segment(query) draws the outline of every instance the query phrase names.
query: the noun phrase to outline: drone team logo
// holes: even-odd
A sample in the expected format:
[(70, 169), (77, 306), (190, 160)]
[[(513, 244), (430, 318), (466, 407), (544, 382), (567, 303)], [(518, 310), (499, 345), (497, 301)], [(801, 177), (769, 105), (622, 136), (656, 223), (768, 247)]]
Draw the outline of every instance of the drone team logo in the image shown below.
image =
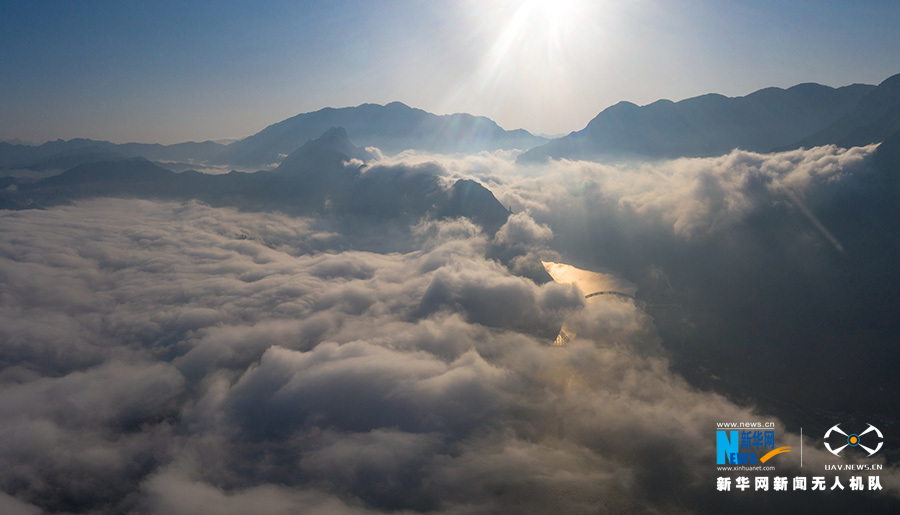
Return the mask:
[[(858, 447), (868, 452), (868, 456), (872, 456), (880, 450), (883, 444), (883, 436), (880, 430), (871, 424), (867, 424), (868, 428), (861, 432), (848, 434), (839, 427), (840, 424), (836, 424), (826, 432), (824, 444), (827, 450), (836, 456), (841, 457), (840, 452), (847, 447)], [(874, 448), (863, 445), (861, 441), (863, 436), (873, 432), (879, 440)], [(867, 441), (873, 438), (868, 436)], [(832, 437), (833, 432), (837, 434)], [(831, 445), (835, 444), (836, 448)], [(843, 434), (843, 438), (839, 436)]]

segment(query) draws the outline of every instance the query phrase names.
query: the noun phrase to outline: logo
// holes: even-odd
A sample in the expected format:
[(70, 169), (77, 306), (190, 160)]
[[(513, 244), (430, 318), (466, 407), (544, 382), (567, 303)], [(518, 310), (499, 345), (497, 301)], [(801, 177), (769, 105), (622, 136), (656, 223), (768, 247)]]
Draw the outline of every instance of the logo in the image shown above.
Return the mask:
[[(880, 450), (883, 444), (883, 436), (880, 430), (871, 424), (867, 424), (868, 428), (864, 431), (858, 434), (854, 433), (848, 434), (839, 428), (839, 424), (836, 424), (826, 432), (824, 444), (827, 450), (836, 456), (840, 457), (840, 452), (847, 447), (859, 447), (868, 452), (868, 456), (872, 456)], [(866, 446), (861, 443), (861, 437), (873, 431), (877, 436), (879, 440), (874, 449)], [(844, 436), (846, 439), (836, 436), (830, 440), (837, 445), (844, 444), (834, 449), (828, 440), (832, 433), (837, 433)]]
[(716, 429), (716, 453), (718, 465), (755, 465), (765, 463), (774, 456), (791, 450), (791, 446), (775, 447), (775, 430), (730, 430)]

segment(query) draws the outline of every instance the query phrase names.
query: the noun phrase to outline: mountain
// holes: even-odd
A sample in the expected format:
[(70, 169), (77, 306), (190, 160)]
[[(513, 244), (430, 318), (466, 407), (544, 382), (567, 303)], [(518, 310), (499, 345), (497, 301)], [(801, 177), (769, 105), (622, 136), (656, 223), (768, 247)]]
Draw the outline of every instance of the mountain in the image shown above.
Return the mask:
[(884, 139), (880, 146), (876, 149), (875, 160), (881, 168), (894, 174), (900, 176), (900, 129)]
[(226, 145), (210, 141), (181, 143), (172, 145), (130, 143), (122, 144), (86, 139), (58, 140), (35, 146), (0, 142), (0, 168), (37, 170), (64, 169), (61, 165), (75, 165), (93, 161), (101, 153), (110, 158), (142, 157), (156, 161), (200, 163), (211, 162), (247, 167), (265, 167), (279, 162), (307, 141), (316, 138), (332, 127), (344, 127), (363, 147), (374, 146), (389, 154), (411, 149), (443, 153), (468, 152), (502, 149), (525, 149), (547, 142), (546, 138), (536, 137), (524, 130), (505, 131), (489, 118), (467, 114), (437, 115), (394, 102), (386, 105), (368, 104), (338, 109), (326, 108), (314, 112), (301, 114), (272, 125), (253, 135)]
[[(900, 205), (896, 201), (897, 197), (900, 196), (900, 129), (885, 138), (875, 151), (874, 160), (879, 173), (876, 177), (880, 188), (880, 192), (884, 195), (891, 206), (897, 206), (896, 210), (900, 212)], [(891, 220), (896, 220), (898, 213), (894, 213)]]
[(64, 140), (60, 139), (35, 146), (0, 142), (0, 168), (38, 170), (63, 169), (80, 164), (95, 161), (102, 155), (108, 159), (115, 158), (143, 157), (147, 159), (163, 161), (182, 161), (195, 162), (210, 161), (225, 149), (224, 145), (208, 141), (199, 143), (189, 142), (168, 145), (135, 143), (117, 144), (106, 141), (83, 139)]
[(17, 137), (10, 140), (0, 140), (0, 142), (5, 143), (7, 143), (13, 145), (33, 145), (31, 144), (32, 143), (26, 142)]
[(208, 175), (193, 171), (177, 173), (162, 168), (142, 158), (115, 159), (82, 164), (58, 175), (35, 181), (11, 178), (0, 178), (0, 209), (40, 208), (82, 198), (108, 196), (173, 199), (198, 199), (213, 205), (237, 207), (252, 210), (276, 210), (296, 214), (328, 213), (340, 216), (364, 216), (371, 219), (438, 217), (467, 217), (479, 223), (490, 232), (496, 231), (506, 220), (509, 214), (489, 190), (472, 180), (458, 180), (448, 188), (433, 165), (366, 166), (363, 162), (372, 158), (368, 152), (353, 145), (343, 128), (331, 128), (318, 138), (309, 141), (288, 156), (276, 170), (251, 173), (233, 172), (221, 175)]
[(317, 136), (332, 127), (344, 127), (354, 140), (364, 147), (374, 146), (389, 154), (411, 149), (442, 153), (469, 152), (502, 149), (527, 149), (547, 141), (522, 130), (506, 131), (488, 118), (466, 114), (437, 115), (396, 102), (385, 105), (369, 104), (337, 109), (329, 108), (298, 115), (267, 127), (258, 133), (229, 145), (219, 159), (224, 162), (247, 166), (262, 166), (278, 162), (304, 142)]
[(764, 152), (795, 142), (825, 127), (851, 112), (864, 97), (875, 90), (875, 86), (858, 84), (837, 88), (808, 83), (786, 89), (766, 88), (742, 97), (727, 97), (715, 94), (708, 94), (676, 102), (661, 100), (645, 106), (622, 102), (608, 108), (596, 116), (584, 129), (530, 150), (519, 156), (519, 162), (537, 162), (552, 158), (585, 159), (610, 158), (672, 158), (684, 156), (709, 156), (725, 154), (735, 148)]
[(82, 164), (100, 161), (123, 159), (128, 156), (115, 152), (107, 152), (95, 150), (88, 148), (72, 153), (65, 153), (55, 154), (45, 158), (32, 161), (24, 162), (8, 167), (14, 169), (25, 169), (33, 171), (46, 171), (59, 173), (60, 170), (67, 170)]
[(372, 160), (375, 156), (368, 152), (355, 146), (350, 140), (346, 130), (341, 127), (332, 127), (315, 140), (309, 140), (302, 146), (284, 158), (276, 170), (280, 173), (294, 174), (315, 173), (320, 173), (324, 170), (332, 171), (336, 168), (343, 168), (345, 163), (355, 159), (363, 162)]
[(810, 147), (833, 144), (846, 148), (880, 142), (900, 130), (900, 73), (885, 80), (861, 99), (855, 108), (825, 128), (793, 144), (789, 148)]
[(425, 215), (437, 217), (467, 217), (480, 223), (490, 231), (498, 229), (506, 220), (509, 213), (487, 188), (472, 180), (457, 180), (448, 190), (442, 183), (434, 165), (386, 165), (367, 166), (362, 163), (375, 157), (353, 144), (344, 128), (337, 127), (328, 129), (320, 138), (309, 141), (285, 158), (273, 174), (284, 181), (284, 188), (291, 190), (291, 185), (302, 186), (294, 191), (295, 198), (300, 199), (307, 204), (331, 212), (378, 218), (412, 217), (417, 219)]

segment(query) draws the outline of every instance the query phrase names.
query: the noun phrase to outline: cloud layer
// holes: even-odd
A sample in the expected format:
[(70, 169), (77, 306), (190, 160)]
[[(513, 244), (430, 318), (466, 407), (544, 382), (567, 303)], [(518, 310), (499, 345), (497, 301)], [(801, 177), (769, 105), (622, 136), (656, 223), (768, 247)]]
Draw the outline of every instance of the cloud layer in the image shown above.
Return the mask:
[[(728, 496), (714, 491), (714, 426), (717, 421), (778, 420), (750, 403), (740, 406), (716, 393), (698, 390), (673, 371), (664, 338), (645, 307), (622, 297), (587, 304), (576, 287), (522, 278), (521, 272), (541, 256), (565, 256), (611, 268), (640, 284), (644, 274), (680, 293), (688, 273), (675, 267), (677, 254), (741, 230), (787, 188), (814, 213), (834, 183), (858, 176), (870, 149), (824, 149), (768, 156), (737, 152), (717, 159), (676, 161), (637, 169), (565, 162), (539, 172), (515, 169), (506, 156), (482, 155), (439, 162), (437, 157), (406, 156), (410, 164), (429, 159), (448, 177), (480, 176), (516, 214), (491, 238), (468, 220), (424, 220), (375, 244), (333, 221), (302, 219), (187, 203), (102, 199), (42, 211), (0, 212), (0, 416), (0, 505), (13, 512), (76, 511), (156, 513), (591, 512), (684, 512), (780, 506), (826, 509), (891, 506), (892, 498), (876, 495)], [(579, 336), (565, 349), (549, 347), (564, 319)], [(827, 456), (808, 439), (803, 467), (820, 467)], [(650, 273), (643, 254), (665, 244), (675, 245)], [(784, 475), (805, 475), (793, 453), (778, 457)], [(896, 493), (895, 474), (885, 469), (881, 483)], [(779, 420), (779, 439), (797, 439)], [(817, 238), (818, 229), (807, 223), (803, 232)], [(789, 199), (779, 204), (789, 213), (796, 209)], [(828, 240), (812, 240), (834, 254)]]
[[(829, 146), (771, 154), (735, 150), (721, 157), (610, 164), (560, 161), (544, 166), (516, 167), (504, 155), (483, 155), (440, 161), (448, 174), (477, 177), (492, 189), (501, 202), (553, 231), (553, 240), (546, 244), (559, 258), (541, 257), (599, 271), (612, 271), (635, 283), (680, 371), (690, 376), (691, 382), (756, 399), (770, 398), (807, 412), (825, 410), (832, 418), (867, 417), (892, 420), (900, 388), (889, 371), (900, 364), (893, 342), (900, 327), (891, 313), (900, 308), (900, 299), (893, 286), (900, 278), (895, 262), (900, 253), (900, 232), (894, 222), (899, 213), (890, 177), (872, 165), (873, 146), (845, 149)], [(828, 418), (812, 416), (796, 422), (827, 426)], [(790, 372), (804, 380), (787, 384), (784, 365), (772, 363), (790, 363)], [(507, 265), (522, 274), (521, 260), (512, 258)]]

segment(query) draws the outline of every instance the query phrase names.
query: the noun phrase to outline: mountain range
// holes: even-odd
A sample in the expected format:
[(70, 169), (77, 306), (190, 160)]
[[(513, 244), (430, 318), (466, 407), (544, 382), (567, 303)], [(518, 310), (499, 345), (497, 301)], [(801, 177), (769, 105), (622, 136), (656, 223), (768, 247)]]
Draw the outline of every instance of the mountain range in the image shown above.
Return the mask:
[(366, 151), (353, 145), (344, 128), (332, 128), (287, 156), (277, 170), (248, 173), (233, 171), (227, 174), (212, 175), (191, 171), (176, 173), (141, 158), (127, 158), (84, 163), (57, 175), (34, 181), (12, 177), (0, 178), (0, 209), (42, 208), (81, 198), (104, 196), (118, 196), (171, 199), (198, 199), (213, 205), (237, 207), (252, 210), (275, 210), (298, 214), (328, 213), (340, 216), (361, 216), (390, 219), (408, 217), (417, 220), (423, 216), (442, 217), (467, 217), (479, 223), (489, 231), (498, 229), (510, 214), (485, 187), (472, 180), (458, 180), (449, 187), (444, 185), (432, 165), (410, 166), (368, 166), (362, 162), (372, 158)]
[(210, 141), (182, 143), (171, 145), (132, 143), (121, 144), (87, 139), (57, 140), (36, 146), (0, 142), (0, 169), (62, 170), (99, 159), (142, 157), (154, 161), (168, 162), (225, 164), (247, 169), (271, 168), (307, 141), (318, 137), (332, 127), (344, 127), (356, 142), (365, 147), (373, 146), (388, 154), (409, 150), (443, 153), (490, 151), (500, 149), (527, 149), (546, 142), (546, 138), (535, 136), (524, 130), (505, 130), (488, 118), (467, 114), (437, 115), (396, 102), (385, 105), (369, 104), (343, 108), (326, 108), (313, 112), (300, 114), (269, 126), (258, 133), (226, 145)]
[(473, 152), (502, 149), (527, 149), (546, 142), (545, 138), (535, 136), (524, 130), (504, 130), (489, 118), (467, 114), (437, 115), (395, 101), (386, 105), (368, 104), (338, 109), (328, 108), (313, 112), (300, 114), (269, 126), (258, 133), (230, 144), (219, 158), (222, 162), (240, 165), (263, 165), (279, 162), (283, 156), (291, 152), (304, 142), (320, 135), (331, 127), (344, 127), (355, 142), (364, 147), (373, 146), (390, 155), (409, 149), (439, 153)]
[(0, 169), (24, 169), (38, 171), (65, 170), (78, 165), (103, 160), (142, 157), (174, 170), (183, 170), (204, 163), (248, 169), (274, 168), (288, 155), (333, 127), (344, 127), (351, 138), (362, 147), (376, 147), (387, 155), (409, 150), (439, 153), (466, 153), (504, 149), (526, 150), (517, 158), (520, 163), (539, 162), (551, 158), (602, 160), (718, 156), (737, 148), (761, 152), (834, 144), (846, 147), (879, 142), (900, 128), (900, 75), (894, 75), (877, 86), (858, 84), (837, 88), (808, 83), (785, 89), (769, 87), (739, 98), (708, 94), (676, 102), (661, 99), (644, 107), (622, 101), (602, 111), (582, 129), (551, 141), (523, 130), (505, 130), (488, 118), (466, 114), (436, 115), (398, 102), (323, 109), (294, 116), (269, 126), (255, 134), (226, 145), (210, 141), (168, 145), (133, 143), (121, 144), (86, 139), (58, 140), (35, 146), (0, 142)]
[[(248, 209), (274, 209), (296, 213), (324, 212), (381, 217), (469, 216), (490, 228), (499, 228), (509, 214), (489, 190), (472, 181), (458, 181), (449, 188), (442, 184), (436, 165), (372, 165), (375, 154), (350, 142), (351, 134), (363, 147), (374, 146), (384, 151), (401, 151), (409, 148), (437, 152), (456, 152), (524, 147), (545, 141), (524, 131), (506, 131), (489, 119), (462, 114), (439, 116), (395, 102), (384, 106), (372, 104), (301, 114), (270, 126), (254, 135), (227, 145), (211, 142), (164, 145), (130, 143), (121, 145), (84, 139), (50, 141), (38, 146), (0, 143), (0, 169), (68, 170), (50, 177), (0, 177), (0, 208), (11, 209), (48, 206), (82, 197), (108, 195), (199, 199), (215, 205), (231, 205)], [(711, 94), (676, 102), (663, 100), (641, 107), (623, 101), (601, 112), (584, 129), (523, 152), (518, 160), (525, 163), (550, 159), (666, 158), (725, 154), (735, 148), (764, 152), (829, 144), (849, 147), (884, 141), (874, 161), (893, 178), (900, 163), (900, 75), (894, 75), (877, 86), (859, 84), (838, 88), (805, 83), (788, 89), (767, 88), (737, 99)], [(150, 159), (241, 164), (268, 163), (275, 169), (252, 173), (236, 172), (213, 176), (189, 170), (178, 174), (167, 168), (186, 170), (189, 164), (153, 163)], [(329, 122), (346, 122), (350, 129), (338, 125), (321, 128)]]
[(209, 141), (199, 143), (189, 142), (168, 145), (135, 143), (117, 144), (109, 142), (78, 138), (69, 140), (55, 140), (37, 146), (0, 142), (0, 169), (24, 169), (33, 170), (66, 169), (83, 163), (106, 159), (133, 157), (143, 157), (150, 160), (197, 162), (210, 161), (225, 149), (224, 145)]
[(894, 75), (877, 86), (858, 84), (837, 88), (807, 83), (786, 89), (766, 88), (742, 97), (731, 98), (715, 94), (704, 95), (676, 102), (661, 100), (645, 106), (621, 102), (602, 111), (583, 129), (531, 149), (518, 157), (519, 163), (538, 162), (553, 158), (596, 160), (608, 159), (697, 157), (722, 155), (736, 148), (760, 152), (830, 144), (857, 146), (881, 141), (900, 128), (900, 75)]

